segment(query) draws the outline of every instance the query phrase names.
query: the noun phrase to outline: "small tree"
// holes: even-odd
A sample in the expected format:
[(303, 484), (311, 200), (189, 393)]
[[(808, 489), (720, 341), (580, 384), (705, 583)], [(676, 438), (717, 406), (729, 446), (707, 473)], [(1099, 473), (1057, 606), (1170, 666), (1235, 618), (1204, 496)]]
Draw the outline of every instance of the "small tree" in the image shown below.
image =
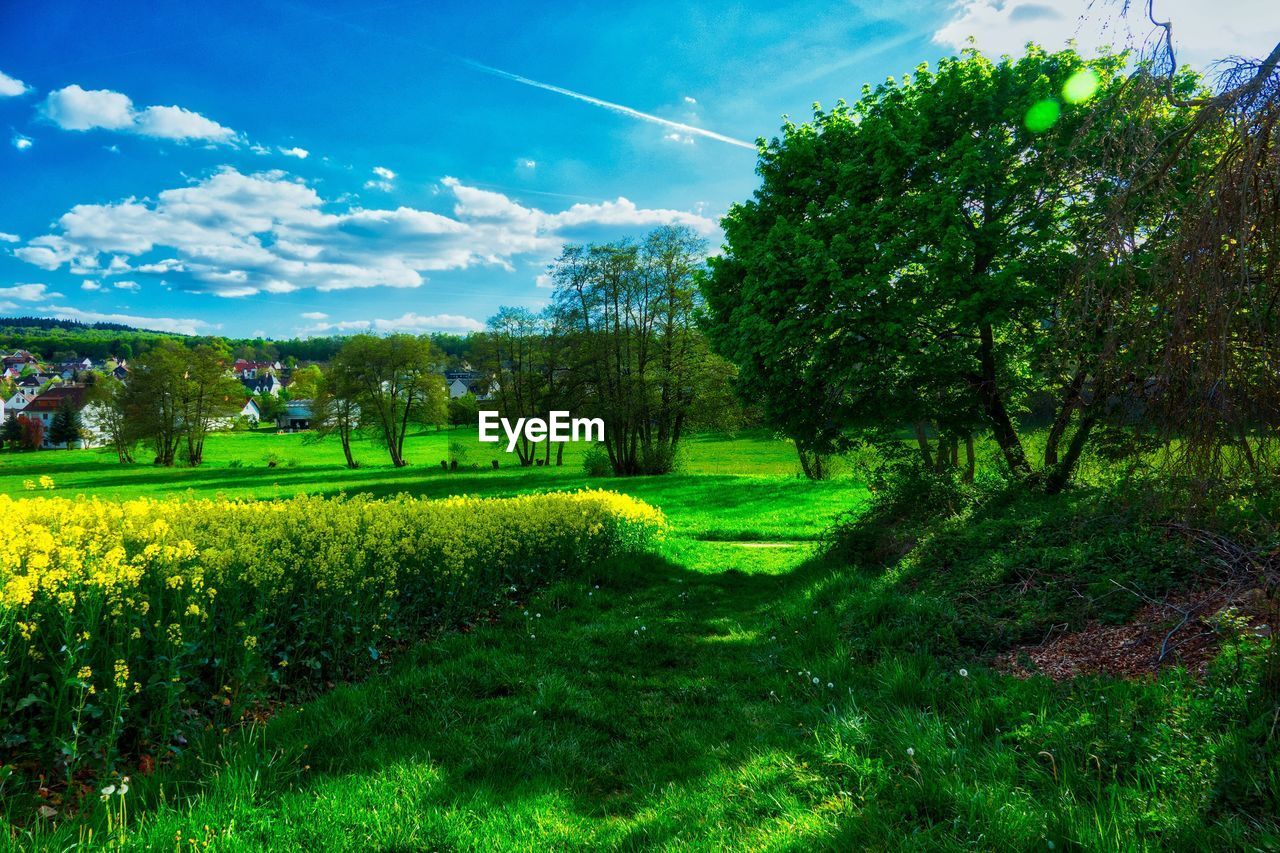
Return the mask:
[(80, 413), (70, 399), (64, 398), (50, 426), (49, 435), (50, 442), (55, 445), (62, 444), (69, 450), (80, 440), (83, 425)]
[(290, 399), (294, 400), (315, 398), (324, 375), (317, 365), (310, 365), (293, 371), (287, 390)]
[(23, 428), (17, 416), (10, 414), (6, 419), (3, 428), (2, 436), (3, 440), (8, 446), (10, 450), (18, 450), (23, 440)]
[(308, 440), (321, 440), (330, 435), (338, 435), (348, 468), (357, 468), (359, 464), (353, 455), (351, 442), (361, 425), (361, 415), (358, 399), (360, 389), (351, 361), (340, 352), (335, 356), (317, 384), (314, 392), (311, 423), (312, 433)]
[(21, 445), (28, 450), (38, 450), (44, 445), (45, 427), (41, 420), (19, 415), (18, 420), (22, 432)]
[(476, 425), (478, 421), (478, 400), (471, 392), (458, 397), (450, 399), (448, 404), (449, 418), (449, 423), (454, 426), (461, 426)]
[(404, 443), (410, 424), (443, 424), (447, 418), (447, 389), (435, 366), (444, 359), (428, 338), (399, 334), (381, 338), (366, 334), (352, 336), (338, 355), (349, 367), (349, 379), (358, 392), (353, 401), (359, 408), (363, 419), (369, 423), (373, 436), (387, 448), (393, 465), (400, 468), (407, 464), (404, 455)]
[(137, 439), (126, 415), (124, 385), (111, 375), (97, 376), (94, 382), (88, 386), (88, 397), (90, 405), (86, 406), (85, 416), (90, 425), (104, 436), (117, 453), (119, 462), (123, 464), (130, 464), (134, 461), (133, 452)]

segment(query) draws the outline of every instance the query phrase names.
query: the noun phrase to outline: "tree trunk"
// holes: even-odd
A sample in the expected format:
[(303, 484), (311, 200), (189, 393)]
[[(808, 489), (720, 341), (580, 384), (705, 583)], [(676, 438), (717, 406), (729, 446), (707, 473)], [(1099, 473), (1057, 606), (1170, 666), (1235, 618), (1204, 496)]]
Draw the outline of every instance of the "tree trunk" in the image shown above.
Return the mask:
[(1257, 460), (1249, 443), (1247, 432), (1243, 425), (1239, 429), (1239, 439), (1241, 448), (1246, 461), (1251, 471), (1256, 478), (1260, 473)]
[(991, 424), (994, 437), (1011, 471), (1017, 476), (1028, 477), (1032, 471), (1012, 420), (1009, 415), (998, 387), (993, 332), (990, 324), (983, 324), (979, 330), (980, 344), (979, 351), (980, 373), (970, 377), (970, 382), (977, 393), (984, 412)]
[(347, 466), (350, 470), (358, 467), (353, 457), (350, 444), (350, 437), (348, 432), (344, 430), (340, 430), (340, 439)]
[(927, 468), (933, 467), (934, 463), (931, 455), (929, 442), (926, 431), (924, 422), (920, 421), (916, 421), (913, 426), (918, 446), (924, 466)]
[(1089, 435), (1098, 418), (1097, 413), (1093, 412), (1083, 417), (1069, 445), (1065, 457), (1050, 472), (1045, 484), (1045, 489), (1048, 494), (1057, 494), (1064, 488), (1069, 481), (1079, 460)]
[(1044, 466), (1049, 469), (1058, 463), (1058, 448), (1080, 396), (1085, 379), (1085, 371), (1079, 370), (1073, 377), (1064, 390), (1063, 399), (1057, 415), (1048, 432), (1044, 453)]
[(963, 477), (963, 482), (970, 483), (974, 482), (976, 471), (976, 459), (972, 435), (966, 434), (965, 437), (966, 461), (966, 468)]

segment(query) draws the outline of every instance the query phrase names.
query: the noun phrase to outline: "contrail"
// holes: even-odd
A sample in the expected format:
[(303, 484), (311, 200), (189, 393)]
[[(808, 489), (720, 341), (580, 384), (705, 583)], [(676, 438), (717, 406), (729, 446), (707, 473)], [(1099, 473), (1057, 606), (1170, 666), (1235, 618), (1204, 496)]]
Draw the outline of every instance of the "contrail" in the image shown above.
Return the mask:
[(550, 84), (538, 81), (467, 59), (461, 59), (463, 63), (477, 70), (533, 87), (567, 96), (624, 115), (664, 126), (690, 134), (711, 139), (754, 151), (756, 147), (753, 143), (714, 132), (706, 129), (667, 119), (618, 104)]

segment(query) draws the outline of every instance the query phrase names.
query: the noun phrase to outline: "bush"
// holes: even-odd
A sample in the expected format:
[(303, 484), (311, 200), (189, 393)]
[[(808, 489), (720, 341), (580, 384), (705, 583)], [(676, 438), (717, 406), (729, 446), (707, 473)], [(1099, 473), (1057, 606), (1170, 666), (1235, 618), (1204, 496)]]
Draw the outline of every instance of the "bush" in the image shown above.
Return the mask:
[(586, 491), (495, 499), (461, 498), (427, 501), (403, 497), (387, 500), (303, 497), (284, 501), (128, 501), (0, 498), (0, 513), (24, 534), (0, 544), (0, 747), (18, 759), (49, 769), (57, 762), (68, 774), (86, 764), (110, 765), (124, 751), (159, 753), (182, 740), (182, 733), (279, 695), (281, 690), (304, 691), (367, 673), (382, 653), (492, 605), (505, 591), (585, 569), (614, 554), (648, 548), (665, 527), (661, 513), (641, 501), (607, 492)]
[(583, 459), (583, 469), (586, 476), (597, 477), (607, 476), (612, 473), (612, 467), (606, 450), (599, 446), (594, 446), (587, 451)]

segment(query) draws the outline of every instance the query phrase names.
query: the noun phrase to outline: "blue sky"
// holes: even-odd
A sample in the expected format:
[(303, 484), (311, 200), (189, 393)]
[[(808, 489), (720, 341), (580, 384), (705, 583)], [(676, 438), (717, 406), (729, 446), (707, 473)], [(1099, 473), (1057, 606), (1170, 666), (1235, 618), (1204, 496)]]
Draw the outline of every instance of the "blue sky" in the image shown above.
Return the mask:
[[(1073, 0), (901, 0), (897, 2), (670, 3), (236, 2), (121, 3), (2, 4), (0, 15), (0, 313), (107, 319), (181, 331), (282, 337), (358, 330), (467, 331), (504, 304), (540, 307), (551, 293), (540, 276), (563, 242), (637, 235), (660, 223), (685, 222), (718, 242), (717, 218), (755, 188), (753, 139), (775, 134), (783, 115), (807, 117), (812, 103), (856, 98), (859, 87), (953, 52), (971, 34), (990, 52), (1014, 50), (1030, 37), (1057, 47), (1066, 39), (1140, 43), (1148, 28)], [(1193, 61), (1234, 52), (1266, 51), (1280, 36), (1280, 16), (1264, 1), (1163, 3), (1179, 32), (1194, 33), (1186, 55)]]

